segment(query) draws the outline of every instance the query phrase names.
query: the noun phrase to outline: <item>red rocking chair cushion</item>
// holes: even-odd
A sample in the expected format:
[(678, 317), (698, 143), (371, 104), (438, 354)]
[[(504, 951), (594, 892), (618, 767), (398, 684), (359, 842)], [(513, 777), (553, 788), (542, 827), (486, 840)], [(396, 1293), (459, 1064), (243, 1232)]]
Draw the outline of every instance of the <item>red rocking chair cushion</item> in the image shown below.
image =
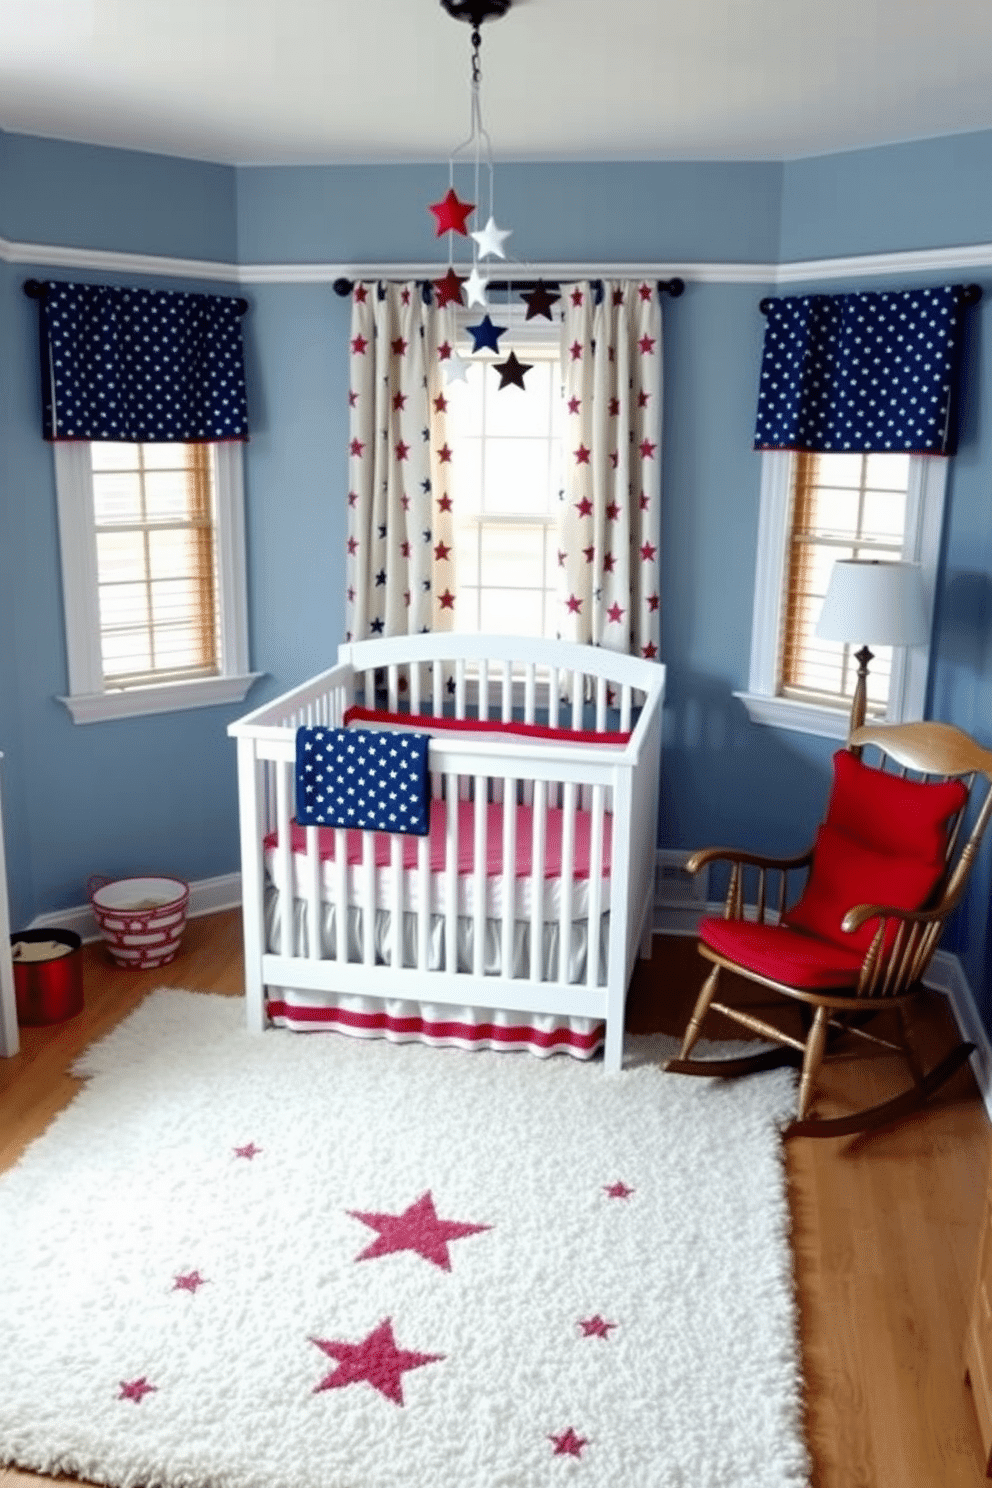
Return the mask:
[(942, 783), (914, 781), (865, 765), (848, 750), (840, 750), (833, 756), (834, 780), (825, 820), (843, 833), (880, 852), (907, 854), (926, 861), (943, 862), (946, 854), (950, 821), (964, 807), (968, 791), (960, 779)]
[(726, 960), (751, 972), (790, 986), (814, 991), (857, 986), (863, 955), (852, 951), (846, 952), (833, 942), (825, 941), (796, 929), (758, 924), (753, 922), (707, 917), (701, 921), (698, 933), (701, 941)]

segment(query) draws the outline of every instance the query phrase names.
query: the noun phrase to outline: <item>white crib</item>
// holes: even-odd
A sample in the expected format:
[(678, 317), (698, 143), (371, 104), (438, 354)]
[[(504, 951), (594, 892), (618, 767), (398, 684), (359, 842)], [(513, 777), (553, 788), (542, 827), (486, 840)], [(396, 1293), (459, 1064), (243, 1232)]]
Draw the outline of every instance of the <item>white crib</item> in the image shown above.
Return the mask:
[[(665, 667), (598, 648), (515, 637), (432, 633), (342, 645), (336, 666), (229, 725), (237, 744), (248, 1027), (261, 1032), (269, 1023), (514, 1048), (517, 1028), (578, 1030), (576, 1037), (550, 1035), (526, 1046), (588, 1055), (603, 1044), (607, 1071), (621, 1067), (626, 992), (637, 953), (650, 954)], [(398, 728), (430, 734), (431, 835), (417, 838), (296, 825), (294, 818), (296, 732), (301, 726)], [(458, 1038), (465, 1019), (486, 1036)]]

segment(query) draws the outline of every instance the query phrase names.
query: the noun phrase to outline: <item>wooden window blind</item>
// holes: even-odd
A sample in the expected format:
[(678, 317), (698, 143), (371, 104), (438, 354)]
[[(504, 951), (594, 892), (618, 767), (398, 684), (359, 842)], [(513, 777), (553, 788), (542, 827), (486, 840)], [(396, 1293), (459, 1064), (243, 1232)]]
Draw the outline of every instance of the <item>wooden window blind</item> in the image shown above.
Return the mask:
[[(900, 559), (903, 553), (910, 468), (909, 454), (818, 454), (802, 452), (796, 455), (792, 517), (788, 541), (780, 652), (780, 695), (831, 704), (849, 701), (854, 691), (858, 666), (852, 655), (862, 644), (843, 645), (818, 639), (814, 633), (834, 561), (841, 559), (867, 558)], [(868, 688), (868, 711), (877, 715), (886, 711), (891, 675), (892, 647), (877, 646), (870, 669)]]
[(102, 666), (105, 688), (118, 689), (218, 674), (220, 658), (215, 510), (211, 453), (207, 444), (124, 444), (92, 442), (91, 450)]

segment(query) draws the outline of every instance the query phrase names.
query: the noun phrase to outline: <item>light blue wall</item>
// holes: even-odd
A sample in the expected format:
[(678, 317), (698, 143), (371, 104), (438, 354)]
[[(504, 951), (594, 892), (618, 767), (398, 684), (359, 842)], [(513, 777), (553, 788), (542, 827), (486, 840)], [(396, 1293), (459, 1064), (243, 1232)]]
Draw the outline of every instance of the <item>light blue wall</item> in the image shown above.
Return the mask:
[[(87, 874), (155, 868), (198, 879), (238, 867), (233, 750), (223, 731), (238, 707), (78, 727), (52, 698), (66, 687), (51, 455), (38, 436), (35, 310), (19, 289), (24, 277), (49, 271), (0, 266), (0, 739), (15, 920), (82, 902)], [(757, 304), (768, 285), (690, 283), (682, 299), (665, 301), (663, 653), (670, 672), (659, 840), (681, 848), (721, 839), (785, 850), (805, 845), (823, 807), (833, 746), (803, 735), (753, 726), (732, 694), (747, 684), (761, 461), (750, 449), (763, 320)], [(751, 264), (992, 240), (992, 214), (977, 190), (992, 151), (992, 134), (786, 164), (507, 165), (497, 169), (497, 219), (515, 230), (509, 246), (520, 260), (741, 263)], [(114, 249), (241, 265), (443, 261), (427, 206), (447, 189), (446, 167), (224, 168), (0, 135), (0, 234), (9, 240)], [(246, 325), (252, 436), (246, 455), (251, 663), (265, 674), (251, 702), (286, 688), (330, 662), (343, 629), (348, 307), (326, 284), (251, 284)], [(987, 494), (992, 484), (986, 307), (976, 314), (961, 451), (952, 469), (932, 685), (934, 713), (989, 739), (992, 704), (992, 533)], [(985, 855), (955, 940), (992, 1026), (986, 917), (990, 871)]]

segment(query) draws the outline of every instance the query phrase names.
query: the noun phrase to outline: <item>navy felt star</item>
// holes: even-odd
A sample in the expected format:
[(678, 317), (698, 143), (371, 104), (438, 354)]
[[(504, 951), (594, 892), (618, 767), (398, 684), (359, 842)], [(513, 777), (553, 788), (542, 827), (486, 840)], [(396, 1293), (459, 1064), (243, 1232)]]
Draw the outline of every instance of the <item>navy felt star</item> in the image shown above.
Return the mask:
[(483, 349), (488, 349), (498, 353), (500, 349), (499, 344), (499, 337), (506, 332), (506, 327), (495, 325), (487, 313), (479, 323), (466, 328), (473, 339), (473, 353), (477, 352)]

